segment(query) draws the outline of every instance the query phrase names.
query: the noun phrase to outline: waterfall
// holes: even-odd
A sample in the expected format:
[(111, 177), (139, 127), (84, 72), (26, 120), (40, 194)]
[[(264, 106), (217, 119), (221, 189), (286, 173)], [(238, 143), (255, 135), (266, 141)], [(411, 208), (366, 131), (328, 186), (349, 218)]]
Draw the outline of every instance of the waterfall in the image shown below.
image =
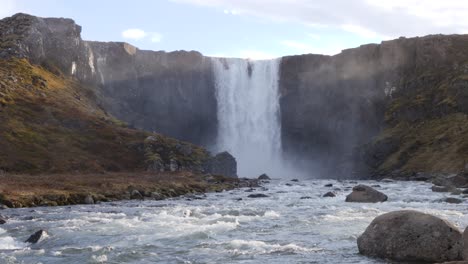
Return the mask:
[(279, 78), (279, 59), (259, 61), (253, 61), (241, 59), (212, 58), (216, 89), (218, 125), (218, 136), (215, 150), (220, 151), (228, 150), (236, 159), (238, 164), (238, 176), (243, 177), (255, 177), (263, 173), (277, 177), (281, 177), (282, 166), (281, 131), (278, 82)]

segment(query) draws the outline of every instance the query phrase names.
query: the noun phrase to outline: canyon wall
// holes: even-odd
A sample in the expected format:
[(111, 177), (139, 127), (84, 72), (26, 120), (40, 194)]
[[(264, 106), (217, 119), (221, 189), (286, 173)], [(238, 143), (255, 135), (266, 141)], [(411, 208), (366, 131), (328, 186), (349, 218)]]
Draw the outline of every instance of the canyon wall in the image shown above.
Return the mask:
[[(464, 169), (468, 153), (468, 35), (434, 35), (420, 38), (403, 38), (346, 50), (335, 56), (310, 55), (288, 56), (281, 59), (279, 82), (283, 150), (288, 158), (312, 176), (333, 177), (339, 175), (362, 177), (366, 175), (411, 175), (417, 172), (455, 172)], [(35, 63), (72, 77), (93, 87), (98, 101), (103, 109), (134, 127), (163, 133), (181, 139), (205, 145), (215, 142), (217, 127), (217, 108), (211, 60), (197, 52), (165, 52), (143, 51), (125, 43), (83, 41), (80, 36), (81, 28), (70, 19), (54, 18), (39, 18), (23, 14), (0, 20), (0, 57), (5, 58), (11, 56), (28, 58)]]
[(0, 21), (0, 57), (12, 56), (29, 59), (34, 63), (75, 78), (79, 81), (95, 87), (95, 91), (102, 108), (133, 127), (161, 133), (198, 144), (208, 144), (216, 135), (217, 120), (213, 78), (209, 59), (194, 51), (158, 52), (140, 50), (130, 44), (118, 42), (103, 42), (83, 41), (80, 36), (81, 28), (72, 19), (56, 18), (40, 18), (24, 14), (18, 14)]

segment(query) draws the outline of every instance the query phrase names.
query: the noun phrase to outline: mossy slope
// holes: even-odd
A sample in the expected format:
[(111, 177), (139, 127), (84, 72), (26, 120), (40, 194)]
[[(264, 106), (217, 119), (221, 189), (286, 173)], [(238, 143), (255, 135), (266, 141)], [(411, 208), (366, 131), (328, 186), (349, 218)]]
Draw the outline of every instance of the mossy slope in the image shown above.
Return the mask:
[[(118, 171), (129, 170), (143, 170), (148, 167), (148, 163), (144, 140), (149, 136), (153, 136), (156, 140), (152, 147), (164, 165), (172, 160), (181, 168), (190, 168), (200, 165), (208, 154), (204, 149), (160, 135), (131, 129), (124, 123), (107, 114), (99, 105), (98, 95), (94, 93), (94, 89), (81, 84), (70, 77), (66, 77), (56, 70), (52, 71), (30, 63), (24, 59), (0, 60), (0, 170), (10, 172), (21, 173)], [(190, 152), (180, 153), (181, 146), (188, 146)]]

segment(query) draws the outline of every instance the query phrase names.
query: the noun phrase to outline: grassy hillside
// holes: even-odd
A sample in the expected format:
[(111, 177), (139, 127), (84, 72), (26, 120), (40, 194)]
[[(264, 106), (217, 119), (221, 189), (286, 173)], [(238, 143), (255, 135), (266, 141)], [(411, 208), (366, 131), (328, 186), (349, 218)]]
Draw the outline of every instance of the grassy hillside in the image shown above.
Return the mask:
[[(163, 165), (172, 162), (178, 164), (179, 168), (190, 168), (199, 166), (207, 156), (207, 151), (193, 145), (162, 136), (128, 128), (124, 123), (107, 114), (99, 105), (99, 96), (94, 93), (93, 87), (87, 87), (63, 75), (51, 65), (44, 67), (32, 65), (25, 59), (0, 60), (0, 170), (13, 173), (38, 173), (120, 171), (125, 170), (144, 170), (156, 161)], [(148, 136), (153, 136), (151, 142), (145, 141)]]
[(400, 84), (401, 88), (393, 95), (386, 110), (385, 117), (386, 128), (370, 143), (366, 147), (366, 161), (373, 167), (375, 174), (386, 175), (394, 173), (401, 175), (410, 175), (418, 172), (441, 173), (457, 173), (463, 171), (468, 162), (468, 62), (462, 59), (467, 56), (448, 57), (455, 54), (447, 54), (447, 60), (451, 65), (434, 65), (428, 64), (427, 67), (413, 68), (407, 71)]

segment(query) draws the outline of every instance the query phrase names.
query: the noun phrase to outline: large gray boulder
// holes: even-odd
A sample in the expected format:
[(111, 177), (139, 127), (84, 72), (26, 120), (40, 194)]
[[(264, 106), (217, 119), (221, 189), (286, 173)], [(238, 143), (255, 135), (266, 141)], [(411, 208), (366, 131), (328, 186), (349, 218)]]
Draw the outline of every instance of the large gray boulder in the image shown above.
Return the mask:
[(462, 234), (455, 226), (444, 220), (434, 216), (420, 212), (411, 210), (403, 210), (387, 213), (379, 216), (374, 219), (357, 241), (359, 252), (364, 255), (402, 261), (413, 261), (436, 262), (453, 261), (462, 259)]
[(463, 234), (463, 249), (462, 256), (463, 254), (463, 259), (468, 261), (468, 227), (466, 227)]
[(358, 185), (354, 187), (353, 186), (353, 191), (347, 196), (345, 201), (348, 202), (374, 203), (387, 201), (388, 197), (384, 194), (376, 190), (371, 187), (364, 185)]
[(203, 166), (205, 172), (211, 174), (216, 175), (220, 175), (237, 178), (237, 164), (236, 160), (230, 153), (226, 152), (222, 152), (208, 159)]

